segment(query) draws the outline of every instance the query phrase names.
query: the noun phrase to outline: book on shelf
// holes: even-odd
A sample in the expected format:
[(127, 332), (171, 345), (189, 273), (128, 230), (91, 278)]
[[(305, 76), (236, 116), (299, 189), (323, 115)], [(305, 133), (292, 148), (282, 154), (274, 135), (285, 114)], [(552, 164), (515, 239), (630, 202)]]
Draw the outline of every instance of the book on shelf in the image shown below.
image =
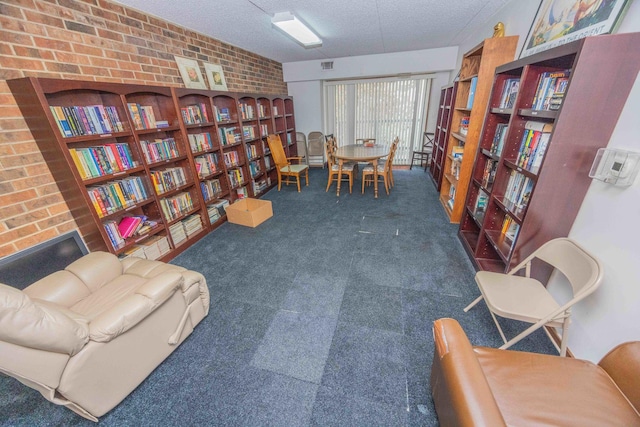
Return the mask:
[(508, 125), (503, 123), (497, 123), (496, 128), (490, 149), (489, 151), (494, 155), (499, 157), (501, 155), (508, 130)]
[(478, 221), (482, 221), (485, 213), (489, 197), (487, 193), (480, 189), (477, 195), (474, 207), (474, 215)]
[(129, 146), (125, 143), (115, 143), (83, 148), (70, 148), (69, 152), (76, 167), (82, 179), (89, 179), (116, 173), (123, 172), (136, 166), (137, 165), (133, 160)]
[(544, 122), (534, 121), (526, 121), (524, 130), (517, 156), (516, 161), (517, 166), (524, 168), (533, 172), (537, 173), (547, 147), (551, 132), (553, 128), (553, 124)]
[(517, 215), (521, 215), (526, 208), (530, 199), (534, 184), (533, 180), (514, 170), (512, 171), (507, 184), (504, 195), (503, 202), (506, 207)]
[(505, 239), (507, 243), (509, 243), (512, 247), (515, 242), (519, 229), (519, 225), (510, 215), (506, 215), (503, 221), (501, 232), (501, 237)]
[(469, 124), (470, 116), (463, 116), (461, 119), (460, 123), (459, 132), (461, 135), (466, 136), (468, 133)]
[(181, 107), (181, 113), (184, 121), (186, 125), (200, 124), (209, 122), (206, 105), (207, 104), (201, 103), (199, 104), (195, 104), (184, 107)]
[(190, 148), (192, 153), (196, 153), (212, 149), (213, 148), (213, 144), (210, 133), (200, 133), (198, 134), (189, 134), (188, 137)]
[(511, 109), (514, 106), (517, 95), (519, 89), (520, 79), (518, 78), (509, 78), (504, 81), (503, 87), (500, 98), (499, 103), (499, 108)]
[(216, 106), (214, 106), (214, 110), (217, 122), (231, 121), (231, 116), (228, 108), (219, 108)]
[(536, 90), (532, 103), (532, 109), (537, 110), (559, 110), (567, 88), (571, 70), (569, 69), (564, 70), (549, 72), (545, 72), (541, 74), (538, 80), (538, 84)]
[(219, 171), (218, 162), (218, 157), (217, 153), (208, 153), (203, 155), (195, 157), (194, 160), (196, 167), (197, 172), (199, 177), (203, 178)]
[(496, 169), (497, 171), (498, 162), (492, 160), (488, 160), (486, 164), (484, 169), (481, 183), (483, 187), (490, 190), (495, 179)]
[(468, 99), (467, 100), (466, 109), (472, 109), (476, 90), (477, 86), (478, 77), (474, 76), (473, 78), (472, 76), (470, 83)]
[(156, 139), (152, 141), (141, 140), (140, 142), (147, 163), (153, 163), (178, 157), (180, 156), (178, 145), (174, 138), (165, 138), (163, 139)]
[(130, 237), (136, 232), (138, 228), (143, 222), (147, 218), (144, 216), (124, 216), (119, 222), (117, 227), (120, 235), (124, 240)]
[(464, 151), (464, 146), (458, 145), (454, 146), (453, 146), (451, 150), (451, 154), (454, 159), (462, 159), (462, 158)]

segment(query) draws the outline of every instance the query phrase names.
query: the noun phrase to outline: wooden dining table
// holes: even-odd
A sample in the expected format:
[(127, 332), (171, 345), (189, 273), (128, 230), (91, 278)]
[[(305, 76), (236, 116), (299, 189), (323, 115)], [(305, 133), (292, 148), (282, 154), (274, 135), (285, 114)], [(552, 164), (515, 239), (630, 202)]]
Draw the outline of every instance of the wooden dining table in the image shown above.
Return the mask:
[(359, 144), (352, 144), (338, 147), (334, 155), (337, 160), (339, 165), (337, 186), (337, 196), (340, 197), (340, 189), (342, 177), (342, 169), (344, 161), (367, 162), (372, 163), (374, 171), (374, 197), (378, 199), (378, 177), (377, 172), (379, 159), (388, 156), (390, 152), (390, 147), (379, 145), (375, 145), (370, 147)]

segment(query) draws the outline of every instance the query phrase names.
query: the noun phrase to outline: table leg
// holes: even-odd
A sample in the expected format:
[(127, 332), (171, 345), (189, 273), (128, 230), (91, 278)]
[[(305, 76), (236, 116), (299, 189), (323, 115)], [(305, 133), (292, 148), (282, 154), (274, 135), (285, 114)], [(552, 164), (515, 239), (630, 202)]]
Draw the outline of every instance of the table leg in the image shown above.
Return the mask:
[(374, 181), (374, 198), (378, 199), (378, 175), (377, 170), (378, 164), (377, 166), (377, 161), (376, 159), (373, 163)]
[[(338, 174), (338, 178), (336, 186), (337, 186), (337, 195), (339, 198), (340, 194), (340, 189), (342, 174), (342, 169), (344, 161), (343, 159), (339, 159), (338, 161), (339, 167)], [(331, 171), (328, 172), (331, 173)]]

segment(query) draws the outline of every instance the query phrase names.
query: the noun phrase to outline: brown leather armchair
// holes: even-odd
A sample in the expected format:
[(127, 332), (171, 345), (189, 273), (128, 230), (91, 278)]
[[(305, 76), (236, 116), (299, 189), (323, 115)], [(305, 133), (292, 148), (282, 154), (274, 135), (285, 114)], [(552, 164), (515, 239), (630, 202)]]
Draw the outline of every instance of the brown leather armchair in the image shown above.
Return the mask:
[(458, 322), (452, 319), (439, 319), (434, 324), (434, 356), (431, 374), (431, 390), (440, 426), (531, 426), (535, 425), (560, 426), (640, 426), (640, 341), (624, 343), (611, 350), (597, 365), (584, 360), (532, 353), (472, 346)]
[(204, 276), (199, 273), (165, 263), (137, 258), (118, 259), (115, 255), (94, 251), (66, 267), (28, 286), (24, 291), (0, 283), (0, 371), (39, 391), (49, 401), (64, 406), (93, 421), (113, 408), (141, 383), (193, 330), (209, 311), (209, 293)]

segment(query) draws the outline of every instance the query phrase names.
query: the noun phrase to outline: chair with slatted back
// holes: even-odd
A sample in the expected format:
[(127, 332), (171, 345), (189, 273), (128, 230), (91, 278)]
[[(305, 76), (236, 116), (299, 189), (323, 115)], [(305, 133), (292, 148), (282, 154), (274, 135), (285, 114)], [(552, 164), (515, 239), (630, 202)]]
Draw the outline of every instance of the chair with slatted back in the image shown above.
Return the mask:
[[(339, 172), (339, 167), (334, 156), (336, 147), (335, 144), (335, 140), (332, 136), (325, 145), (325, 148), (328, 166), (328, 183), (326, 189), (327, 193), (334, 179), (337, 183)], [(351, 194), (352, 190), (354, 177), (357, 172), (357, 163), (353, 162), (344, 162), (342, 168), (342, 181), (349, 181), (349, 191)]]
[(423, 143), (420, 150), (413, 151), (410, 167), (411, 170), (415, 161), (419, 160), (422, 167), (423, 162), (425, 173), (430, 164), (432, 154), (434, 146), (434, 138), (435, 134), (430, 132), (424, 132), (423, 137)]
[[(392, 168), (393, 160), (399, 143), (399, 139), (397, 136), (391, 145), (389, 155), (387, 159), (378, 161), (377, 168), (377, 175), (382, 177), (387, 195), (389, 194), (392, 179)], [(374, 175), (374, 169), (372, 163), (363, 168), (362, 173), (362, 192), (364, 195), (365, 184), (371, 184), (376, 177)]]
[[(308, 174), (309, 166), (305, 164), (299, 164), (301, 157), (286, 157), (279, 135), (272, 134), (267, 136), (267, 141), (277, 170), (278, 188), (279, 192), (283, 181), (282, 177), (286, 177), (285, 184), (287, 185), (291, 183), (290, 178), (295, 176), (298, 192), (300, 192), (300, 176), (304, 175), (307, 187), (309, 184)], [(291, 163), (296, 160), (298, 164)]]
[(324, 157), (324, 150), (325, 138), (322, 132), (317, 131), (309, 132), (307, 139), (307, 145), (308, 149), (307, 152), (309, 160), (309, 166), (319, 166), (324, 167), (326, 161)]

